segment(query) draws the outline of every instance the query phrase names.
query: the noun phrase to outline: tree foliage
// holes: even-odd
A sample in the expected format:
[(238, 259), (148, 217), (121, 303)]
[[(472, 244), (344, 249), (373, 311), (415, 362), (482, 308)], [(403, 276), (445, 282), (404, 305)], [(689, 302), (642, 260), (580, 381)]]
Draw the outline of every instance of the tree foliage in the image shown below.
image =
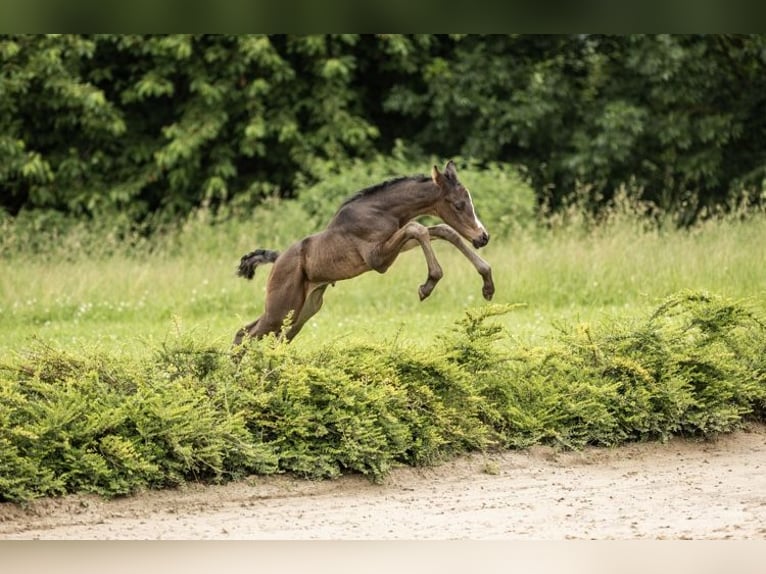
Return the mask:
[(662, 36), (470, 36), (456, 40), (448, 56), (433, 56), (417, 67), (423, 83), (396, 85), (386, 101), (386, 108), (413, 119), (411, 136), (428, 149), (447, 154), (458, 151), (467, 156), (517, 162), (525, 165), (539, 197), (558, 205), (580, 185), (589, 187), (591, 200), (597, 204), (608, 198), (623, 184), (643, 190), (644, 198), (668, 208), (677, 208), (687, 201), (693, 208), (725, 201), (729, 193), (763, 189), (766, 164), (766, 149), (762, 143), (766, 134), (765, 97), (766, 39), (762, 36)]
[(628, 185), (659, 206), (697, 214), (701, 207), (763, 192), (766, 170), (766, 36), (751, 36), (429, 35), (331, 35), (297, 36), (160, 35), (142, 36), (93, 35), (5, 36), (0, 36), (0, 205), (12, 215), (25, 208), (52, 208), (77, 214), (121, 210), (137, 220), (156, 210), (183, 214), (196, 207), (235, 203), (253, 206), (266, 195), (293, 196), (303, 186), (374, 153), (390, 153), (401, 140), (413, 155), (460, 156), (482, 162), (501, 162), (521, 165), (541, 202), (557, 206), (582, 189), (593, 208), (604, 204), (620, 186)]
[(0, 178), (4, 191), (3, 206), (15, 211), (22, 207), (50, 207), (72, 211), (93, 212), (103, 206), (134, 209), (138, 214), (157, 207), (183, 213), (196, 206), (231, 200), (235, 193), (259, 197), (276, 192), (288, 193), (299, 174), (310, 175), (319, 159), (360, 155), (370, 151), (377, 130), (356, 111), (357, 98), (350, 86), (355, 63), (351, 53), (354, 37), (170, 36), (90, 36), (5, 36), (0, 44), (4, 62), (0, 96), (1, 148), (10, 160), (3, 162)]

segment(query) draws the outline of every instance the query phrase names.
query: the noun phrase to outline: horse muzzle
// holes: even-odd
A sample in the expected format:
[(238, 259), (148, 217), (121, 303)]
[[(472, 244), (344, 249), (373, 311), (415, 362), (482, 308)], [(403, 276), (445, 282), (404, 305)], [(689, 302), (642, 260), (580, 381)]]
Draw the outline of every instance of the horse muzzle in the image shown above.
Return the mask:
[(489, 241), (490, 237), (488, 233), (485, 230), (479, 237), (472, 240), (473, 246), (478, 249), (483, 247), (487, 245)]

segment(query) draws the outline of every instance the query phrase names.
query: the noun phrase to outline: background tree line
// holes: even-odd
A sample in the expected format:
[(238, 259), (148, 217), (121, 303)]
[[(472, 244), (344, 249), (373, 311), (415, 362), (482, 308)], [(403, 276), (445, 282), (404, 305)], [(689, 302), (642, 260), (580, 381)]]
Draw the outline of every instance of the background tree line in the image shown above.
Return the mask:
[(139, 220), (154, 212), (179, 215), (201, 206), (253, 206), (268, 195), (294, 196), (296, 190), (346, 166), (351, 160), (396, 152), (424, 158), (432, 155), (518, 164), (534, 189), (539, 203), (557, 207), (576, 194), (593, 208), (603, 205), (622, 184), (665, 209), (684, 210), (693, 219), (703, 207), (744, 199), (762, 201), (766, 178), (766, 36), (683, 35), (679, 36), (506, 35), (397, 35), (239, 36), (1, 35), (0, 40), (0, 207), (11, 215), (40, 207), (80, 215), (119, 211)]

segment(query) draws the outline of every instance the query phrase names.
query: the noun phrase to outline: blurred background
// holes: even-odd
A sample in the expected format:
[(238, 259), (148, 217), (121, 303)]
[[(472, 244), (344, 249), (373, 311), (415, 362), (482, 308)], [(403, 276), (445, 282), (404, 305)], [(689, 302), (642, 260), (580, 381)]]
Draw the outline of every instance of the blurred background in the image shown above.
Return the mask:
[(43, 211), (85, 218), (111, 217), (128, 224), (150, 227), (183, 217), (202, 207), (227, 217), (256, 209), (267, 197), (293, 198), (301, 191), (366, 162), (378, 163), (366, 182), (375, 184), (377, 175), (399, 175), (404, 166), (381, 160), (388, 157), (428, 170), (430, 159), (463, 158), (483, 168), (497, 163), (509, 166), (533, 192), (536, 209), (557, 210), (576, 197), (580, 205), (598, 212), (621, 188), (665, 211), (672, 211), (681, 225), (688, 225), (713, 210), (762, 201), (766, 174), (766, 36), (758, 35), (115, 35), (0, 35), (0, 208), (5, 218)]

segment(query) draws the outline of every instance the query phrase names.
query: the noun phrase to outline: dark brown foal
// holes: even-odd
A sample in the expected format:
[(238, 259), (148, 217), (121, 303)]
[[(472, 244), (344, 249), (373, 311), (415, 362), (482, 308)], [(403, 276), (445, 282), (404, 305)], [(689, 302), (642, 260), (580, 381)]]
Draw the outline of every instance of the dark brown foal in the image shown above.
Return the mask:
[[(251, 279), (258, 264), (274, 263), (266, 288), (265, 310), (260, 317), (237, 332), (233, 343), (238, 346), (245, 337), (259, 338), (270, 333), (278, 333), (290, 340), (298, 333), (309, 318), (320, 310), (326, 286), (373, 270), (383, 273), (392, 265), (400, 253), (419, 245), (424, 253), (428, 272), (426, 281), (419, 287), (418, 293), (421, 300), (429, 296), (442, 276), (442, 270), (431, 247), (431, 239), (441, 239), (452, 243), (474, 266), (484, 281), (482, 292), (485, 299), (490, 300), (495, 291), (490, 265), (466, 245), (461, 236), (480, 249), (488, 243), (489, 235), (476, 215), (469, 191), (459, 181), (454, 163), (449, 160), (443, 173), (433, 166), (431, 177), (421, 176), (397, 178), (364, 190), (349, 199), (342, 205), (324, 230), (296, 242), (283, 252), (259, 249), (245, 255), (240, 261), (239, 275)], [(427, 227), (413, 220), (422, 215), (438, 216), (445, 223)], [(288, 329), (281, 332), (287, 316), (291, 316)]]

